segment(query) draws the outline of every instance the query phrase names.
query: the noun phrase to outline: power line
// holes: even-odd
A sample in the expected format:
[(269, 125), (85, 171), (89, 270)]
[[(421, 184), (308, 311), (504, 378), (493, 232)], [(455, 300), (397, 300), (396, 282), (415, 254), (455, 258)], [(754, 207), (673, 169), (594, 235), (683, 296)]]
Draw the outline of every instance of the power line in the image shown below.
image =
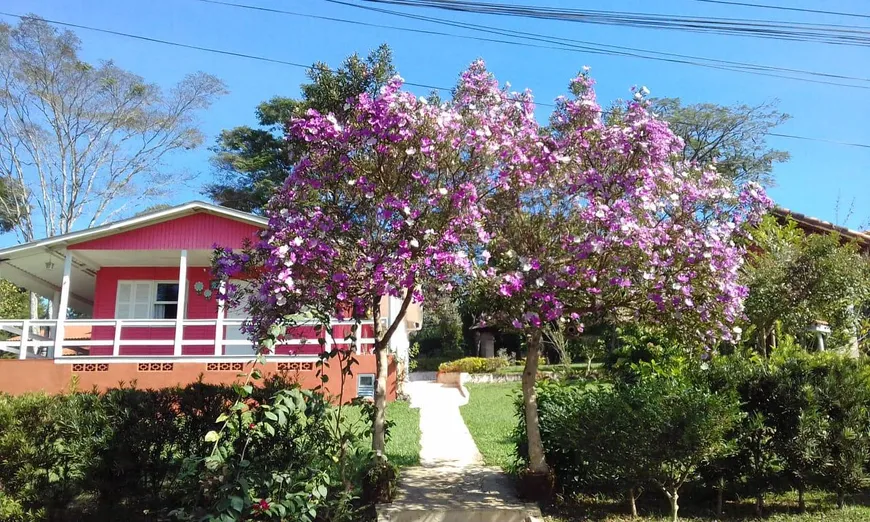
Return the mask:
[[(50, 24), (119, 36), (154, 43), (222, 55), (271, 63), (309, 70), (331, 70), (325, 66), (307, 65), (294, 62), (237, 52), (177, 42), (112, 30), (31, 16), (21, 15), (0, 11), (0, 15), (16, 18), (22, 20), (39, 20)], [(809, 141), (813, 141), (838, 145), (870, 149), (870, 144), (843, 142), (825, 139), (778, 133), (766, 133), (771, 136)], [(452, 92), (451, 88), (427, 84), (404, 81), (405, 85), (439, 91)], [(555, 107), (554, 104), (535, 102), (538, 106)], [(678, 124), (683, 122), (673, 122)]]
[(718, 4), (774, 10), (796, 12), (815, 14), (820, 14), (870, 19), (870, 14), (851, 13), (802, 8), (751, 3), (723, 0), (695, 0), (693, 1), (711, 4)]
[[(773, 73), (783, 72), (870, 83), (870, 79), (821, 72), (739, 62), (649, 50), (550, 36), (543, 34), (512, 30), (413, 14), (356, 4), (340, 0), (323, 0), (330, 3), (347, 6), (374, 12), (470, 30), (528, 40), (554, 43), (572, 48), (557, 47), (556, 50), (571, 51), (582, 51), (590, 53), (660, 61), (785, 79), (830, 85), (864, 89), (868, 87), (857, 85), (791, 76)], [(205, 2), (241, 6), (227, 2), (219, 2), (215, 0), (197, 0)], [(474, 38), (463, 35), (455, 35), (448, 33), (438, 33), (447, 36), (453, 36), (461, 38)], [(416, 30), (383, 26), (389, 28), (410, 31)], [(652, 54), (647, 56), (638, 53)], [(486, 40), (500, 42), (501, 40)]]
[(751, 19), (704, 17), (597, 10), (563, 8), (466, 0), (363, 0), (372, 3), (397, 5), (419, 8), (431, 8), (458, 12), (574, 22), (590, 24), (613, 25), (662, 30), (671, 30), (763, 38), (791, 41), (812, 42), (843, 45), (870, 46), (870, 27)]
[[(782, 72), (829, 78), (870, 83), (870, 79), (814, 71), (810, 71), (684, 55), (673, 53), (650, 51), (628, 47), (602, 44), (520, 31), (509, 30), (405, 13), (335, 0), (324, 0), (331, 3), (422, 21), (529, 41), (543, 42), (556, 45), (544, 45), (436, 31), (364, 22), (357, 20), (352, 20), (218, 0), (195, 0), (204, 3), (249, 10), (301, 17), (362, 26), (438, 36), (570, 52), (577, 52), (651, 60), (786, 79), (790, 80), (860, 89), (870, 89), (870, 87), (839, 82), (798, 77), (775, 73)], [(638, 53), (646, 53), (654, 56), (646, 56)]]

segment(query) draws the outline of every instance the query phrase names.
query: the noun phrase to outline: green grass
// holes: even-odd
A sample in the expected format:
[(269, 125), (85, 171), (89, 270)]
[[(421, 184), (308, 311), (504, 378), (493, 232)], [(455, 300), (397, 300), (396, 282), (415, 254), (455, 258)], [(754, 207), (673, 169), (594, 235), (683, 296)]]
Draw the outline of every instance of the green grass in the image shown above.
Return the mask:
[(470, 394), (469, 403), (459, 410), (473, 438), (487, 465), (498, 466), (506, 469), (514, 463), (514, 446), (509, 435), (517, 425), (516, 409), (514, 405), (514, 397), (521, 387), (517, 381), (508, 383), (484, 384), (469, 383), (467, 387)]
[[(521, 374), (525, 367), (521, 365), (514, 365), (498, 369), (497, 373), (502, 374)], [(539, 371), (544, 372), (561, 371), (565, 369), (564, 365), (558, 364), (549, 364), (539, 366)], [(572, 373), (583, 373), (586, 369), (586, 362), (582, 363), (572, 363), (570, 366)], [(591, 366), (593, 370), (599, 368), (604, 364), (593, 362)]]
[[(835, 497), (832, 493), (811, 490), (807, 495), (807, 512), (799, 513), (797, 509), (797, 493), (787, 493), (779, 495), (768, 495), (765, 499), (765, 517), (759, 520), (754, 514), (754, 504), (752, 499), (744, 499), (739, 502), (726, 502), (722, 518), (714, 516), (709, 504), (693, 504), (684, 500), (680, 507), (680, 520), (688, 522), (740, 522), (762, 520), (766, 522), (862, 522), (870, 520), (870, 505), (867, 497), (857, 497), (850, 499), (852, 504), (841, 510), (836, 508)], [(662, 497), (652, 491), (644, 493), (638, 505), (640, 515), (639, 519), (632, 519), (627, 512), (626, 502), (582, 500), (551, 509), (551, 513), (544, 519), (551, 522), (670, 522), (667, 505)]]
[[(400, 467), (405, 467), (418, 465), (420, 461), (420, 418), (419, 409), (411, 409), (408, 402), (402, 401), (395, 401), (387, 405), (386, 414), (387, 420), (396, 423), (390, 430), (386, 448), (387, 460)], [(359, 408), (346, 405), (343, 409), (344, 422), (349, 425), (359, 422)]]

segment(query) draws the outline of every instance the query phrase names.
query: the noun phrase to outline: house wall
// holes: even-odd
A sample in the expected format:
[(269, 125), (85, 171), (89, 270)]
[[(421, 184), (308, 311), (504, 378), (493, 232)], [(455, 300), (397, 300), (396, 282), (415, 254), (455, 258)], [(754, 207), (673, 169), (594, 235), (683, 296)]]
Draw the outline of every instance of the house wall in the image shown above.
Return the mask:
[[(103, 267), (97, 272), (95, 289), (93, 318), (98, 319), (114, 319), (116, 305), (118, 282), (124, 280), (178, 281), (179, 272), (178, 267)], [(195, 293), (193, 289), (196, 282), (201, 282), (207, 287), (211, 279), (209, 268), (203, 267), (189, 267), (187, 271), (187, 307), (186, 319), (212, 319), (217, 317), (217, 301), (213, 298), (209, 300)], [(174, 340), (174, 327), (123, 327), (121, 340)], [(173, 355), (173, 346), (130, 346), (121, 344), (120, 355)], [(214, 327), (206, 326), (189, 326), (184, 328), (184, 339), (190, 340), (203, 339), (212, 339), (214, 335)], [(98, 326), (93, 329), (92, 340), (111, 340), (114, 336), (114, 326)], [(210, 346), (184, 346), (182, 353), (186, 355), (214, 355), (214, 348)], [(112, 346), (93, 346), (90, 355), (112, 355)]]
[[(122, 383), (135, 385), (142, 389), (182, 386), (201, 379), (206, 383), (229, 384), (243, 380), (238, 369), (210, 370), (206, 363), (173, 363), (171, 370), (151, 371), (152, 364), (113, 363), (96, 365), (87, 363), (77, 364), (58, 364), (51, 360), (0, 360), (0, 392), (16, 395), (31, 392), (61, 393), (69, 391), (73, 383), (78, 390), (88, 391), (95, 389), (102, 392), (118, 386)], [(263, 369), (264, 375), (283, 374), (299, 382), (301, 386), (310, 389), (320, 384), (315, 368), (308, 366), (301, 370), (281, 370), (278, 362), (267, 362)], [(374, 355), (357, 355), (358, 365), (354, 366), (354, 375), (347, 378), (344, 387), (344, 400), (350, 400), (357, 395), (357, 376), (361, 374), (375, 374), (376, 363)], [(327, 394), (336, 399), (341, 389), (340, 365), (335, 361), (326, 365), (325, 372), (329, 379), (325, 386)], [(388, 371), (388, 401), (396, 400), (396, 364), (391, 360)], [(156, 363), (162, 368), (162, 363)]]
[[(94, 319), (115, 319), (118, 282), (125, 280), (178, 281), (178, 267), (104, 267), (97, 272), (94, 302)], [(123, 327), (121, 333), (120, 355), (137, 356), (173, 355), (173, 346), (160, 345), (150, 346), (135, 346), (122, 344), (126, 340), (174, 340), (174, 327)], [(210, 269), (206, 267), (187, 267), (187, 288), (186, 319), (213, 319), (217, 317), (217, 301), (214, 297), (207, 299), (194, 291), (194, 285), (200, 281), (207, 289), (211, 279)], [(321, 352), (319, 344), (314, 342), (303, 345), (289, 345), (279, 346), (276, 350), (277, 355), (303, 354), (317, 354)], [(185, 326), (183, 336), (183, 340), (194, 340), (213, 339), (215, 330), (214, 326)], [(182, 346), (182, 355), (214, 355), (214, 347), (209, 345)], [(311, 327), (300, 327), (290, 331), (288, 336), (315, 340), (318, 336), (318, 329)], [(92, 340), (110, 340), (114, 338), (114, 326), (100, 326), (93, 329)], [(112, 355), (112, 346), (93, 346), (90, 355)], [(337, 329), (336, 337), (344, 334)]]
[(244, 239), (256, 240), (261, 228), (254, 225), (210, 214), (201, 213), (183, 217), (121, 233), (76, 244), (71, 248), (77, 250), (165, 250), (184, 249), (193, 250), (200, 249), (211, 250), (217, 245), (234, 248), (242, 247)]

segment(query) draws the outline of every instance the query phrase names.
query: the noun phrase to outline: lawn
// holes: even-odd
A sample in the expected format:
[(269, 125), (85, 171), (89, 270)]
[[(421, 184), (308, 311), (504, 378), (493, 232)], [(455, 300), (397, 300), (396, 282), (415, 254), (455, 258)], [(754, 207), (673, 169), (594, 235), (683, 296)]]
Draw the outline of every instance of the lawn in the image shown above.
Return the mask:
[[(811, 491), (807, 493), (807, 512), (802, 514), (797, 512), (797, 493), (788, 493), (766, 496), (765, 522), (861, 522), (870, 520), (870, 508), (866, 497), (851, 499), (855, 505), (847, 506), (841, 510), (836, 508), (834, 493)], [(560, 514), (551, 509), (550, 516), (545, 517), (546, 522), (670, 522), (670, 518), (666, 513), (668, 509), (663, 497), (653, 492), (648, 492), (641, 497), (639, 505), (640, 518), (632, 519), (626, 511), (627, 507), (624, 502), (616, 503), (600, 499), (596, 501), (580, 502), (563, 507)], [(727, 502), (724, 508), (724, 513), (721, 518), (714, 516), (708, 503), (694, 504), (686, 502), (680, 508), (680, 520), (688, 522), (742, 522), (759, 520), (754, 514), (753, 499), (745, 499), (740, 502)]]
[[(386, 448), (386, 452), (388, 460), (400, 467), (414, 466), (419, 464), (420, 458), (420, 416), (419, 409), (411, 409), (407, 401), (395, 401), (388, 404), (386, 410), (387, 421), (393, 421), (395, 425), (390, 430)], [(344, 407), (345, 423), (359, 422), (359, 409), (355, 407)]]
[(483, 456), (486, 464), (506, 468), (514, 464), (514, 445), (510, 436), (517, 425), (516, 408), (513, 400), (520, 389), (520, 382), (484, 384), (469, 383), (467, 387), (470, 394), (469, 403), (459, 410), (479, 450)]
[[(521, 374), (524, 370), (524, 366), (520, 365), (514, 365), (501, 368), (496, 372), (500, 374)], [(561, 364), (549, 364), (539, 366), (539, 372), (556, 372), (564, 370), (565, 366)], [(574, 363), (570, 364), (571, 373), (584, 373), (586, 370), (586, 362), (581, 363)], [(602, 363), (593, 362), (591, 366), (593, 370), (600, 368), (604, 364)]]

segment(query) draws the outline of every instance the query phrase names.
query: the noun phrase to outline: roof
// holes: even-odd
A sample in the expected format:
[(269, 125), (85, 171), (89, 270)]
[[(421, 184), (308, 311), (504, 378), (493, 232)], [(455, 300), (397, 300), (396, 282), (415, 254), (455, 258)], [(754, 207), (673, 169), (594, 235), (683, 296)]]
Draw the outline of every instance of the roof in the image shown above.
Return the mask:
[[(75, 253), (72, 260), (69, 295), (69, 306), (75, 310), (87, 314), (92, 312), (97, 270), (105, 266), (178, 266), (180, 250), (174, 249), (149, 249), (146, 254), (136, 249), (119, 249), (77, 250), (78, 247), (106, 240), (129, 233), (137, 233), (171, 224), (178, 221), (209, 215), (248, 226), (252, 229), (261, 229), (267, 226), (268, 220), (264, 217), (199, 201), (194, 201), (185, 204), (144, 214), (101, 226), (0, 249), (0, 276), (23, 288), (49, 298), (61, 290), (63, 266), (66, 254), (71, 251)], [(210, 241), (209, 248), (197, 248), (188, 252), (188, 266), (209, 266), (212, 250)], [(208, 236), (209, 241), (215, 240), (212, 236)]]
[(777, 207), (771, 210), (771, 214), (782, 219), (788, 218), (793, 220), (800, 226), (805, 229), (809, 229), (815, 232), (822, 233), (826, 233), (835, 232), (846, 238), (854, 240), (864, 246), (870, 245), (870, 234), (840, 226), (814, 217), (809, 216), (781, 207)]
[(70, 245), (131, 230), (198, 213), (207, 213), (263, 227), (267, 226), (268, 220), (263, 217), (229, 208), (198, 201), (194, 201), (166, 209), (144, 214), (138, 216), (81, 231), (73, 232), (6, 248), (0, 250), (0, 261), (13, 254), (28, 250), (35, 250), (64, 248)]

